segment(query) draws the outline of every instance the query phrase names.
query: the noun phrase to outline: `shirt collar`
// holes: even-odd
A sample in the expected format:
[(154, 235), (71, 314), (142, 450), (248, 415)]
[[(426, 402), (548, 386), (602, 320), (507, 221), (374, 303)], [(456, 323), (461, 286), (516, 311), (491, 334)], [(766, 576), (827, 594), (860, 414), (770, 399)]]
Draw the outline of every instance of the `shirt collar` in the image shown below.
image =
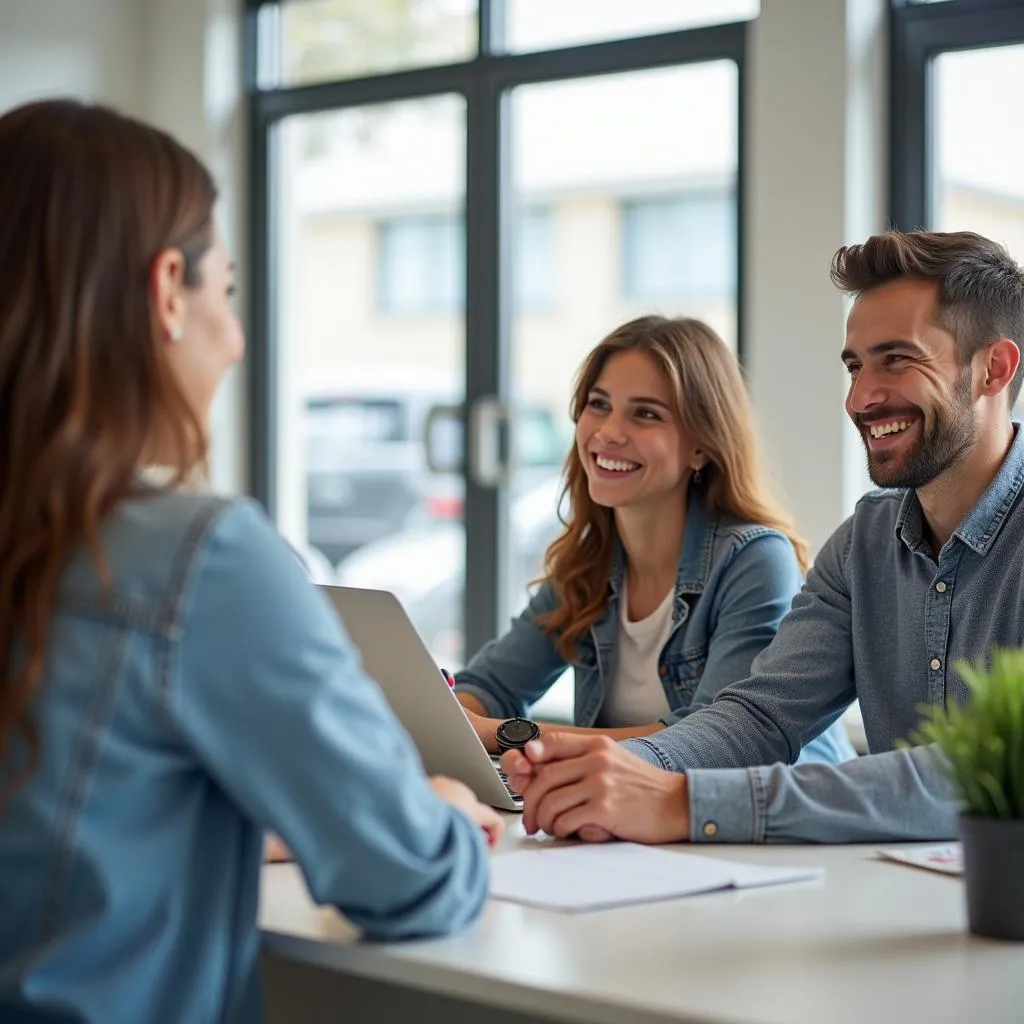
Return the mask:
[[(707, 508), (700, 490), (690, 487), (683, 545), (678, 565), (675, 587), (676, 594), (687, 593), (698, 594), (703, 592), (710, 574), (713, 551), (712, 534), (718, 515)], [(612, 593), (617, 596), (621, 593), (625, 564), (624, 552), (620, 541), (616, 540), (610, 582)]]
[[(984, 556), (992, 545), (1008, 513), (1024, 487), (1024, 434), (1019, 424), (1013, 423), (1014, 437), (1009, 450), (998, 472), (978, 502), (955, 529), (953, 535), (978, 554)], [(904, 495), (894, 529), (896, 537), (914, 552), (923, 542), (923, 515), (915, 489), (908, 489)]]

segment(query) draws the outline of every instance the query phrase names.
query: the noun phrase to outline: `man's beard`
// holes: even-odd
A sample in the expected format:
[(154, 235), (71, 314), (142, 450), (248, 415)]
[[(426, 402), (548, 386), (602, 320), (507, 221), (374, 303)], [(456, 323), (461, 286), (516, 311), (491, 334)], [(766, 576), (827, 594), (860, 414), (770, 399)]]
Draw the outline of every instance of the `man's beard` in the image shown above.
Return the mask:
[[(922, 437), (913, 450), (898, 462), (886, 463), (887, 451), (873, 452), (858, 418), (862, 438), (866, 449), (869, 475), (875, 486), (891, 488), (919, 488), (931, 482), (958, 461), (973, 445), (977, 439), (978, 427), (971, 401), (971, 372), (966, 368), (961, 374), (947, 403), (935, 407), (932, 423), (925, 433), (925, 420), (921, 415)], [(892, 419), (900, 418), (898, 413)]]

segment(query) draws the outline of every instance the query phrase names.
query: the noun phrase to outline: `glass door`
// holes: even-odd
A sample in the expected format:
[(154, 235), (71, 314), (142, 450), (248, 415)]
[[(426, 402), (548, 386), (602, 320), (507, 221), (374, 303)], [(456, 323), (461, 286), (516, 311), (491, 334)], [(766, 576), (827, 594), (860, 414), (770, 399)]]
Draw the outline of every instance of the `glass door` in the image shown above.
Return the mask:
[[(737, 207), (738, 125), (738, 66), (730, 60), (720, 61), (521, 86), (511, 91), (511, 228), (513, 236), (511, 362), (516, 409), (516, 462), (508, 484), (510, 539), (505, 548), (505, 602), (512, 612), (525, 604), (528, 584), (542, 572), (545, 549), (561, 529), (558, 517), (562, 462), (574, 436), (568, 409), (574, 375), (585, 354), (616, 326), (645, 313), (702, 317), (735, 348), (737, 335), (738, 220)], [(571, 718), (572, 686), (568, 677), (552, 691), (538, 715)]]
[(279, 173), (276, 236), (278, 242), (277, 379), (278, 436), (277, 508), (279, 525), (320, 581), (394, 591), (440, 662), (447, 664), (461, 660), (461, 618), (464, 572), (462, 445), (458, 422), (435, 422), (431, 411), (440, 406), (460, 409), (465, 389), (465, 102), (461, 96), (446, 95), (286, 117), (276, 137)]
[(624, 317), (652, 309), (703, 314), (736, 343), (738, 69), (747, 46), (743, 20), (757, 15), (759, 0), (566, 0), (557, 4), (501, 0), (245, 0), (252, 146), (252, 300), (250, 334), (252, 488), (320, 581), (393, 590), (441, 665), (453, 668), (503, 628), (522, 604), (555, 529), (560, 466), (572, 433), (566, 409), (572, 373), (584, 352)]

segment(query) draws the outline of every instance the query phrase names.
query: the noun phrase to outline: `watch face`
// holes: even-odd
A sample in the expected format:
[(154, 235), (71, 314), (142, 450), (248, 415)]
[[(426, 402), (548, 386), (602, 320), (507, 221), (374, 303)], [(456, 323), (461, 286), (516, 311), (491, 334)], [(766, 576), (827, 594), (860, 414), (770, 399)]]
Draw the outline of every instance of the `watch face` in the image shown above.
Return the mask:
[(517, 718), (502, 723), (500, 730), (502, 742), (511, 745), (524, 744), (536, 736), (539, 730), (533, 722), (526, 719)]

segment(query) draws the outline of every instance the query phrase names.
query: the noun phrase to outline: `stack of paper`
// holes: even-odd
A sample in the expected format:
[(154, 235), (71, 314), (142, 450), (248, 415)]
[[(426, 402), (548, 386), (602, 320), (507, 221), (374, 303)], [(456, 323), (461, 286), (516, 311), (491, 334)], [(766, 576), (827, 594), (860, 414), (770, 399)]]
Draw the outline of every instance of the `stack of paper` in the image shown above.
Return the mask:
[(627, 843), (543, 847), (506, 853), (492, 859), (492, 897), (561, 911), (585, 911), (674, 898), (720, 889), (757, 887), (817, 878), (824, 872), (821, 868), (755, 866)]

